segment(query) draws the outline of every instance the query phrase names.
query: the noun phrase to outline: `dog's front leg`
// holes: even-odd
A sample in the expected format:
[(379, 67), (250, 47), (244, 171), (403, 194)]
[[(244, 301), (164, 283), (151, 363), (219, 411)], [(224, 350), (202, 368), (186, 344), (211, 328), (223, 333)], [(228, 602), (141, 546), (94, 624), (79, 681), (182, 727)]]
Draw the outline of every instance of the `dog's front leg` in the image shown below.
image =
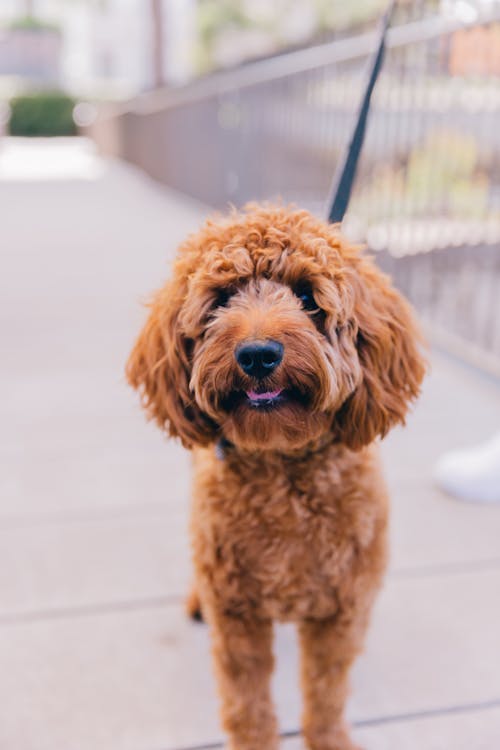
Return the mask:
[(323, 620), (303, 620), (299, 626), (299, 633), (301, 649), (301, 673), (304, 703), (303, 722), (303, 729), (307, 745), (310, 750), (361, 750), (351, 740), (343, 718), (344, 709), (349, 687), (348, 681), (349, 671), (353, 661), (359, 651), (366, 626), (367, 617), (361, 617), (358, 615), (347, 621), (341, 616)]
[(272, 642), (272, 623), (252, 617), (229, 616), (209, 609), (206, 616), (211, 626), (216, 675), (222, 704), (221, 709), (223, 725), (229, 736), (229, 750), (275, 750), (278, 746), (277, 724), (270, 695), (270, 679), (273, 667)]

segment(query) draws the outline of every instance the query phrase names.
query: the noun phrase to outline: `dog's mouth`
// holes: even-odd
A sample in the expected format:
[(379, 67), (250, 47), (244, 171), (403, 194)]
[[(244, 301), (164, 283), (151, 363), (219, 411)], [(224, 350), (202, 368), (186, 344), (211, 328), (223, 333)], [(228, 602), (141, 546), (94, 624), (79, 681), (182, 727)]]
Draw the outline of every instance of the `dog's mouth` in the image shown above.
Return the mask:
[(228, 411), (232, 411), (239, 407), (246, 407), (262, 411), (270, 411), (291, 403), (299, 403), (304, 406), (307, 405), (307, 397), (295, 388), (277, 388), (272, 390), (261, 390), (253, 389), (232, 391), (225, 400), (224, 406)]
[(274, 390), (261, 392), (252, 389), (245, 391), (246, 396), (251, 406), (257, 408), (261, 408), (261, 406), (266, 406), (268, 407), (278, 403), (283, 396), (285, 389), (279, 388)]

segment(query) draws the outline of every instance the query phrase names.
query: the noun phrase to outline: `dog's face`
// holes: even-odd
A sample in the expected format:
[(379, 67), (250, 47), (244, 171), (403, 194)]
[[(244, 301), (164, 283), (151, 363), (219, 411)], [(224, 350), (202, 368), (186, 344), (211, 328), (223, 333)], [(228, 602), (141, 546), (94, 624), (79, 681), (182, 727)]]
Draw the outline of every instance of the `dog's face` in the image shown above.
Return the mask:
[(145, 405), (151, 415), (173, 435), (179, 435), (186, 445), (205, 444), (222, 437), (247, 450), (296, 450), (332, 431), (335, 437), (356, 449), (385, 433), (394, 422), (403, 421), (408, 402), (417, 395), (424, 370), (417, 348), (418, 335), (406, 304), (373, 265), (339, 237), (338, 230), (315, 219), (305, 212), (276, 208), (250, 207), (246, 213), (234, 215), (218, 224), (211, 223), (181, 246), (173, 278), (155, 298), (149, 319), (130, 358), (127, 372), (131, 383), (142, 390)]
[[(204, 301), (196, 300), (209, 308), (195, 316), (202, 321), (202, 329), (192, 333), (194, 342), (190, 385), (197, 404), (221, 429), (223, 436), (237, 445), (250, 449), (265, 446), (278, 449), (296, 448), (319, 437), (330, 429), (333, 414), (353, 391), (362, 376), (354, 341), (354, 333), (345, 317), (346, 302), (340, 300), (338, 287), (327, 277), (318, 260), (307, 255), (297, 239), (286, 252), (290, 262), (283, 264), (283, 253), (278, 250), (267, 255), (259, 270), (258, 254), (246, 248), (236, 250), (246, 267), (245, 275), (233, 272), (230, 278), (214, 279), (214, 285)], [(198, 294), (193, 287), (188, 305), (194, 304)], [(294, 273), (294, 261), (301, 267), (300, 274)]]

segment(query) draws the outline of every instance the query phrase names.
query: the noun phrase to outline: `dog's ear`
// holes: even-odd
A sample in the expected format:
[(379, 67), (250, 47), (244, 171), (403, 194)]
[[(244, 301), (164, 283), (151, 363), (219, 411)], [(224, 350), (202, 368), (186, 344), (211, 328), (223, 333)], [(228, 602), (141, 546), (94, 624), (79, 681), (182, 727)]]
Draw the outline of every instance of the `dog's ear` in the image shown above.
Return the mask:
[(374, 440), (378, 436), (384, 437), (391, 427), (399, 423), (403, 424), (410, 403), (418, 396), (426, 368), (426, 363), (421, 352), (423, 340), (409, 305), (391, 285), (388, 277), (378, 270), (370, 259), (358, 256), (354, 261), (352, 272), (352, 287), (354, 295), (354, 321), (357, 328), (356, 346), (361, 369), (361, 378), (357, 387), (341, 408), (334, 420), (339, 439), (353, 449), (358, 449)]
[(143, 406), (148, 416), (171, 436), (180, 438), (184, 446), (190, 448), (196, 445), (206, 445), (215, 438), (215, 426), (199, 409), (189, 388), (190, 372), (190, 353), (192, 342), (182, 334), (179, 324), (179, 315), (182, 305), (182, 290), (172, 283), (166, 285), (156, 296), (150, 306), (150, 313), (145, 325), (136, 342), (126, 366), (126, 374), (129, 384), (140, 392)]

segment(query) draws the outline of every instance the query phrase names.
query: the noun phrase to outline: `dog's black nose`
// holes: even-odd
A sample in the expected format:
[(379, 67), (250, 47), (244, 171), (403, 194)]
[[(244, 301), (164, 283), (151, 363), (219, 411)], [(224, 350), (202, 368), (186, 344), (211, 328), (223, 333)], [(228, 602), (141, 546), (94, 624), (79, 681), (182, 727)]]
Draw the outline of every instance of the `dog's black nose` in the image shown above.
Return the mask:
[(240, 345), (236, 350), (236, 359), (240, 367), (246, 374), (255, 378), (261, 379), (271, 374), (275, 368), (279, 365), (283, 357), (283, 346), (281, 343), (271, 340), (260, 342), (251, 342)]

